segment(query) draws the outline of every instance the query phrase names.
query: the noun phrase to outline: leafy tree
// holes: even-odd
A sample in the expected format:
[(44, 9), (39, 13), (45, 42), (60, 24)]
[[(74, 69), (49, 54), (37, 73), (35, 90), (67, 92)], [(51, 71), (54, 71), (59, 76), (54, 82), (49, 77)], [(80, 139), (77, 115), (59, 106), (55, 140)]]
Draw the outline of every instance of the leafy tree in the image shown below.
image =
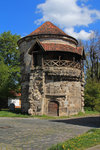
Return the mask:
[(92, 110), (96, 110), (100, 111), (100, 35), (97, 33), (95, 33), (95, 37), (89, 41), (85, 44), (86, 58), (85, 68), (86, 72), (85, 71), (86, 76), (85, 93), (85, 107), (91, 108)]
[(0, 65), (0, 97), (3, 97), (1, 98), (5, 97), (5, 91), (6, 93), (9, 91), (7, 91), (9, 76), (9, 69), (7, 65), (5, 65), (1, 60)]
[(90, 108), (88, 109), (100, 111), (100, 83), (98, 83), (95, 81), (89, 81), (86, 83), (85, 90), (85, 107)]
[(3, 32), (5, 33), (0, 34), (0, 101), (6, 99), (8, 97), (10, 89), (11, 90), (18, 90), (20, 87), (20, 63), (19, 58), (20, 54), (17, 44), (18, 39), (19, 41), (20, 36), (15, 34), (13, 36), (12, 34), (9, 30), (8, 32)]
[(85, 45), (85, 49), (87, 57), (86, 56), (86, 61), (87, 75), (88, 78), (91, 78), (92, 82), (94, 80), (98, 80), (99, 82), (100, 78), (100, 37), (99, 33), (95, 32), (95, 37), (89, 40)]

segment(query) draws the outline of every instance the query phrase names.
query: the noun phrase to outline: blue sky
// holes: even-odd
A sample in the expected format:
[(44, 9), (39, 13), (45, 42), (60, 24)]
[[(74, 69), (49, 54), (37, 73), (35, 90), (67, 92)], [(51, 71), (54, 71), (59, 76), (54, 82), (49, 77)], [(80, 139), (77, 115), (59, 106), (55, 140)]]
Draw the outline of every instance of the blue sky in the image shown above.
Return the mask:
[(44, 22), (48, 20), (52, 22), (56, 25), (63, 29), (65, 32), (77, 38), (82, 38), (83, 40), (87, 40), (91, 34), (92, 36), (94, 30), (98, 30), (100, 33), (100, 1), (98, 0), (1, 0), (0, 3), (0, 33), (2, 33), (9, 30), (14, 34), (16, 33), (22, 36), (25, 36), (33, 31)]

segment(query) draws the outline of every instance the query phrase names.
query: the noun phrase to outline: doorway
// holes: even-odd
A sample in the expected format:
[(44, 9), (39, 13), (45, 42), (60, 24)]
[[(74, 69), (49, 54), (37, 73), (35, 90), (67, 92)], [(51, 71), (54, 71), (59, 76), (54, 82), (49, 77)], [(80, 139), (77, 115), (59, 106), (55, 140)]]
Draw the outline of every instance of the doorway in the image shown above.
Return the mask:
[(59, 116), (59, 103), (55, 101), (50, 101), (48, 105), (48, 115), (57, 116)]

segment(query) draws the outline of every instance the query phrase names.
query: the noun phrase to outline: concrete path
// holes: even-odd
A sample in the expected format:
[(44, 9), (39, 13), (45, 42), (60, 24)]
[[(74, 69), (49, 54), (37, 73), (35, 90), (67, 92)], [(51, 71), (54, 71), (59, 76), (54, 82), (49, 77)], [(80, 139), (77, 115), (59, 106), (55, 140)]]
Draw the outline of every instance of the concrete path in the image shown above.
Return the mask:
[(86, 149), (89, 150), (100, 150), (100, 145), (99, 145)]
[(44, 120), (28, 118), (27, 119), (17, 118), (0, 118), (0, 150), (45, 150), (52, 146), (52, 144), (56, 144), (59, 142), (61, 142), (69, 139), (73, 137), (83, 133), (87, 131), (92, 128), (95, 128), (100, 127), (100, 122), (99, 117), (89, 117), (85, 118), (70, 119), (62, 120)]

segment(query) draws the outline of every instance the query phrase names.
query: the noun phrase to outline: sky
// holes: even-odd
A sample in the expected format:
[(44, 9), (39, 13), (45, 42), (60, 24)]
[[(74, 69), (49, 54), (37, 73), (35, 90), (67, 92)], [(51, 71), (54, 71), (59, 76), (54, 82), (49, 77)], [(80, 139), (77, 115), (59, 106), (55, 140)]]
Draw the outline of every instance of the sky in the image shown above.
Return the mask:
[(14, 34), (22, 35), (20, 36), (23, 37), (29, 34), (37, 28), (46, 21), (50, 21), (60, 28), (66, 33), (78, 39), (85, 40), (87, 40), (95, 36), (94, 31), (99, 31), (100, 33), (100, 1), (98, 0), (0, 0), (0, 34), (4, 32), (5, 31), (11, 31), (13, 35)]

